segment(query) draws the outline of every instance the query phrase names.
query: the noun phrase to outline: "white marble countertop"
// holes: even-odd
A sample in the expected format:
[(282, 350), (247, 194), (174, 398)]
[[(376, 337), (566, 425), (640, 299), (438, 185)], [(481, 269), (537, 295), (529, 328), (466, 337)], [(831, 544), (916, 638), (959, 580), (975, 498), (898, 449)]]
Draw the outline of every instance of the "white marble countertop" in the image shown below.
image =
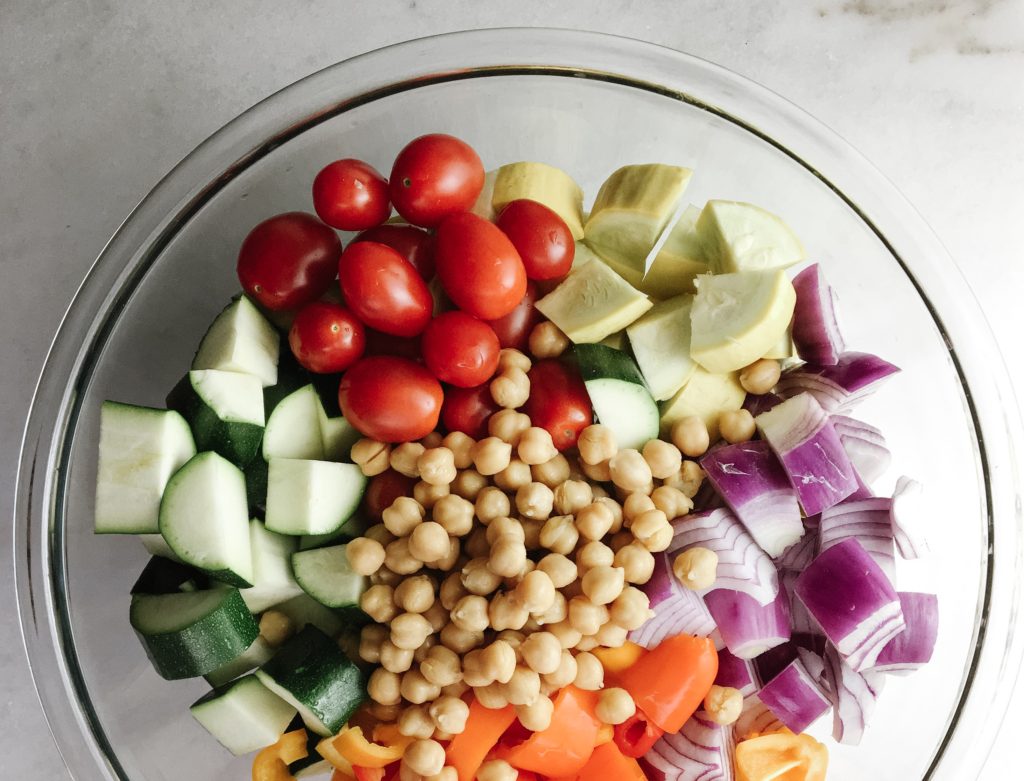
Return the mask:
[[(0, 415), (0, 513), (10, 518), (17, 445), (34, 382), (60, 314), (106, 239), (157, 179), (207, 135), (258, 99), (327, 64), (388, 43), (449, 30), (498, 26), (554, 26), (604, 31), (653, 41), (707, 58), (763, 83), (823, 120), (865, 153), (918, 207), (958, 261), (998, 336), (1018, 388), (1024, 389), (1024, 351), (1021, 346), (1024, 275), (1019, 226), (1024, 204), (1024, 155), (1019, 144), (1024, 117), (1024, 8), (1022, 0), (818, 0), (811, 2), (720, 0), (619, 0), (495, 3), (466, 0), (306, 0), (300, 4), (268, 0), (166, 3), (150, 0), (4, 0), (0, 6), (0, 320), (3, 334)], [(7, 595), (0, 612), (9, 640), (0, 647), (1, 754), (7, 778), (66, 778), (35, 698), (17, 633), (9, 567), (0, 571), (0, 586)], [(1024, 729), (1024, 697), (1020, 692), (982, 779), (1019, 778), (1019, 736)]]

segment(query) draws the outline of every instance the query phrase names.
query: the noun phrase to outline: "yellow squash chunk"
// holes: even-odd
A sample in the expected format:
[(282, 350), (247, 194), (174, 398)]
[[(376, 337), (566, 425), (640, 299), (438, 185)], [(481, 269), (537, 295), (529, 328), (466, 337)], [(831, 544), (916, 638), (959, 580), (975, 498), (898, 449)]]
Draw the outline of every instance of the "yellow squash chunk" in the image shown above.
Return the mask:
[(675, 213), (692, 174), (690, 169), (659, 164), (625, 166), (614, 172), (601, 186), (585, 227), (585, 234), (590, 245), (599, 250), (601, 255), (623, 265), (643, 271), (648, 255)]
[(696, 227), (704, 256), (714, 273), (783, 268), (805, 259), (805, 251), (799, 239), (779, 217), (752, 204), (721, 200), (712, 200), (707, 203), (697, 220)]
[(652, 305), (648, 298), (631, 286), (605, 264), (595, 260), (590, 260), (573, 270), (568, 277), (546, 296), (536, 303), (536, 308), (563, 331), (573, 343), (595, 343), (624, 328), (646, 312)]
[(681, 295), (656, 304), (653, 308), (626, 329), (634, 356), (652, 394), (656, 400), (663, 400), (671, 397), (687, 382), (696, 367), (690, 355), (691, 310), (694, 296)]
[(575, 239), (580, 240), (584, 235), (582, 215), (583, 194), (581, 188), (567, 173), (555, 167), (540, 162), (519, 162), (501, 166), (497, 171), (493, 187), (492, 206), (495, 211), (499, 211), (510, 202), (519, 199), (530, 199), (543, 204), (557, 213), (566, 223)]
[(636, 289), (640, 289), (643, 281), (643, 273), (642, 268), (637, 268), (620, 262), (604, 254), (601, 249), (590, 245), (586, 241), (577, 243), (577, 252), (583, 247), (584, 257), (595, 258), (609, 267)]
[(707, 427), (712, 441), (718, 439), (718, 418), (722, 412), (741, 409), (746, 393), (739, 381), (737, 372), (726, 374), (712, 374), (697, 366), (683, 387), (670, 399), (661, 405), (661, 434), (667, 437), (673, 424), (680, 419), (694, 415), (700, 417)]
[(707, 273), (708, 268), (703, 256), (699, 239), (696, 230), (696, 222), (700, 214), (700, 209), (691, 205), (686, 208), (677, 222), (671, 229), (665, 242), (655, 256), (640, 286), (641, 290), (656, 298), (667, 299), (683, 293), (695, 292), (694, 279), (699, 274)]
[(692, 358), (710, 372), (722, 374), (743, 368), (766, 354), (783, 338), (792, 319), (796, 298), (794, 287), (783, 269), (768, 271), (753, 271), (716, 275), (703, 275), (697, 279), (697, 292), (691, 314), (692, 330), (690, 351)]
[(766, 353), (762, 357), (768, 359), (772, 359), (782, 361), (788, 360), (794, 357), (796, 353), (792, 338), (792, 330), (788, 327), (781, 339)]
[(825, 781), (828, 762), (828, 752), (825, 746), (808, 735), (802, 734), (796, 735), (787, 730), (762, 735), (740, 742), (735, 750), (736, 781)]
[(493, 221), (496, 216), (496, 212), (493, 202), (493, 196), (497, 174), (497, 170), (493, 170), (485, 173), (484, 183), (482, 189), (470, 211), (486, 220)]

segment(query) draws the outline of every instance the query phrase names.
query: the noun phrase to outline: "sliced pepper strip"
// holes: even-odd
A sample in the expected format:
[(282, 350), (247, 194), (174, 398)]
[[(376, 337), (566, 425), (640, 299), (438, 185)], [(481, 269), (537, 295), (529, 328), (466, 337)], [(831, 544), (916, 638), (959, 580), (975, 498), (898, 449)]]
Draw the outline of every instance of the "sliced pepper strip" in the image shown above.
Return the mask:
[(334, 768), (342, 773), (350, 776), (354, 775), (352, 764), (342, 755), (335, 746), (333, 737), (323, 739), (318, 743), (316, 748), (317, 752), (321, 757), (329, 762)]
[(345, 727), (333, 741), (333, 746), (353, 767), (358, 766), (366, 768), (382, 768), (401, 759), (407, 746), (413, 742), (412, 738), (401, 736), (395, 742), (387, 744), (372, 743), (366, 739), (361, 727)]
[(344, 772), (338, 769), (336, 769), (332, 772), (331, 781), (356, 781), (355, 777)]
[(307, 756), (307, 745), (308, 737), (305, 729), (299, 729), (282, 735), (276, 743), (261, 750), (254, 759), (252, 769), (252, 781), (292, 781), (294, 778), (288, 770), (288, 765)]
[(455, 767), (459, 781), (473, 781), (486, 756), (498, 742), (504, 732), (512, 725), (516, 718), (515, 708), (510, 705), (500, 709), (487, 709), (474, 698), (469, 702), (469, 714), (464, 731), (453, 738), (446, 751), (446, 764)]
[(638, 710), (628, 719), (614, 728), (614, 740), (618, 749), (626, 756), (636, 758), (643, 757), (664, 734), (664, 730), (651, 723), (642, 711)]
[(548, 729), (534, 734), (521, 744), (502, 750), (500, 756), (517, 769), (530, 770), (549, 777), (571, 776), (581, 770), (588, 762), (594, 750), (602, 724), (595, 714), (598, 692), (580, 690), (574, 686), (568, 686), (559, 691), (555, 698), (551, 723)]
[(808, 735), (801, 734), (797, 735), (787, 730), (768, 733), (738, 743), (735, 752), (737, 781), (824, 781), (828, 763), (828, 752), (825, 746)]
[(666, 639), (617, 676), (620, 686), (626, 690), (650, 721), (668, 733), (676, 733), (700, 706), (716, 677), (718, 668), (718, 659), (713, 640), (681, 634)]
[(628, 641), (618, 648), (610, 648), (602, 647), (594, 649), (591, 653), (601, 662), (607, 676), (613, 677), (632, 666), (647, 653), (647, 649), (631, 641)]
[(605, 781), (610, 778), (619, 781), (647, 781), (647, 777), (636, 759), (623, 755), (613, 743), (607, 743), (596, 748), (587, 764), (576, 777), (577, 781)]

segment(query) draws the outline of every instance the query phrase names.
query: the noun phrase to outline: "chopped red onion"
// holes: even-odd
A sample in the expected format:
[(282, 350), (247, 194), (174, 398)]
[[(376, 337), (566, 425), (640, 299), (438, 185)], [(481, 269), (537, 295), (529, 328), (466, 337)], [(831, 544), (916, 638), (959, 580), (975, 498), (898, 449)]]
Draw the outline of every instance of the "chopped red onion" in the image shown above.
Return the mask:
[(650, 601), (650, 607), (654, 612), (654, 616), (637, 629), (629, 633), (629, 640), (647, 648), (652, 648), (668, 637), (684, 633), (701, 636), (709, 636), (715, 629), (715, 625), (702, 599), (694, 592), (684, 587), (673, 574), (668, 553), (655, 554), (655, 566), (651, 579), (642, 587)]
[(718, 672), (714, 684), (721, 686), (737, 689), (745, 697), (756, 693), (758, 686), (753, 664), (750, 660), (742, 659), (732, 654), (726, 647), (718, 651)]
[(834, 427), (851, 462), (862, 479), (867, 483), (878, 479), (888, 468), (891, 462), (891, 454), (880, 431), (873, 426), (845, 415), (835, 414), (830, 417)]
[(769, 556), (776, 557), (802, 537), (804, 533), (796, 495), (785, 472), (765, 441), (750, 441), (724, 446), (709, 453), (699, 462), (710, 482), (756, 542)]
[(802, 270), (793, 280), (797, 298), (794, 313), (792, 330), (793, 340), (799, 356), (810, 363), (823, 366), (835, 365), (845, 349), (845, 342), (840, 332), (837, 317), (835, 292), (825, 280), (819, 264), (815, 263)]
[(733, 749), (732, 730), (714, 723), (701, 710), (688, 720), (677, 734), (665, 734), (639, 761), (649, 781), (733, 781), (732, 758)]
[(773, 408), (783, 401), (781, 397), (773, 393), (770, 392), (762, 394), (747, 394), (743, 403), (742, 408), (750, 412), (754, 417)]
[(906, 625), (906, 629), (890, 641), (881, 652), (872, 668), (873, 672), (905, 674), (918, 669), (930, 661), (936, 644), (939, 618), (938, 600), (935, 594), (911, 592), (900, 592), (898, 596)]
[(853, 669), (858, 672), (872, 667), (883, 648), (904, 629), (905, 625), (897, 595), (890, 581), (856, 538), (848, 538), (821, 553), (796, 579), (795, 591), (814, 619)]
[(902, 475), (897, 481), (891, 503), (891, 527), (897, 548), (904, 559), (916, 559), (928, 553), (929, 547), (922, 527), (926, 514), (923, 509), (923, 486), (917, 481)]
[(847, 501), (857, 501), (874, 498), (875, 494), (856, 471), (855, 468), (855, 475), (857, 483), (857, 489), (847, 497)]
[(879, 696), (884, 685), (884, 675), (870, 670), (859, 674), (849, 666), (835, 648), (831, 646), (825, 652), (825, 674), (827, 678), (827, 692), (833, 708), (833, 737), (837, 742), (850, 745), (856, 745), (860, 743)]
[(779, 569), (785, 569), (798, 571), (810, 564), (817, 552), (817, 534), (812, 530), (808, 530), (797, 542), (787, 548), (782, 555), (776, 558), (775, 562)]
[(734, 733), (740, 740), (748, 738), (751, 734), (777, 731), (784, 726), (775, 714), (761, 700), (756, 694), (745, 698), (741, 714), (734, 726)]
[(830, 708), (830, 702), (820, 686), (808, 671), (803, 661), (799, 657), (788, 664), (781, 672), (762, 687), (758, 695), (761, 700), (778, 718), (787, 728), (796, 733), (801, 733)]
[(794, 638), (803, 635), (823, 637), (822, 631), (810, 615), (800, 599), (795, 596), (795, 584), (800, 572), (808, 566), (813, 559), (813, 554), (810, 560), (798, 569), (780, 569), (779, 573), (780, 579), (780, 588), (785, 588), (790, 598), (790, 620)]
[(733, 654), (742, 659), (753, 659), (768, 650), (788, 641), (791, 637), (789, 598), (780, 585), (777, 597), (765, 607), (746, 594), (729, 589), (716, 589), (704, 595), (704, 601), (717, 626), (726, 647)]
[(849, 411), (865, 398), (875, 391), (885, 379), (899, 371), (897, 367), (872, 354), (855, 352), (845, 352), (834, 366), (800, 365), (784, 371), (774, 392), (786, 399), (804, 392), (810, 393), (828, 413)]
[(857, 501), (848, 500), (822, 512), (819, 533), (819, 548), (822, 553), (847, 538), (856, 538), (882, 569), (891, 583), (895, 584), (895, 554), (890, 511), (891, 499), (876, 497)]
[(759, 415), (756, 419), (757, 427), (780, 461), (795, 490), (805, 515), (813, 515), (840, 502), (856, 490), (857, 482), (855, 472), (827, 415), (812, 395), (802, 393), (792, 397), (768, 412)]

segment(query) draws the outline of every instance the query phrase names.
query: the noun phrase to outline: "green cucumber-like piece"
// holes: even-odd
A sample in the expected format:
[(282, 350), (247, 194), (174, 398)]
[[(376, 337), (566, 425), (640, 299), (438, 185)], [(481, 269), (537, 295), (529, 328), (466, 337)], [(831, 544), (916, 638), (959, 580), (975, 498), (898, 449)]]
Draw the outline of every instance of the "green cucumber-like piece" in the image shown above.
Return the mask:
[(255, 675), (248, 675), (211, 691), (189, 707), (193, 717), (230, 752), (237, 756), (251, 752), (275, 743), (296, 714), (295, 708), (265, 687)]
[(358, 606), (360, 597), (368, 586), (368, 579), (352, 571), (346, 555), (347, 545), (344, 544), (298, 552), (292, 555), (292, 566), (296, 580), (305, 592), (324, 605), (333, 608), (350, 608)]
[(273, 656), (275, 649), (270, 647), (262, 637), (258, 636), (246, 650), (230, 661), (203, 676), (212, 687), (219, 687), (251, 671), (265, 663)]
[(262, 446), (263, 458), (268, 461), (278, 458), (323, 460), (324, 449), (320, 420), (324, 414), (319, 396), (313, 384), (308, 384), (291, 393), (278, 403), (267, 419)]
[(261, 457), (256, 457), (244, 469), (246, 493), (250, 516), (261, 520), (265, 518), (268, 476), (269, 478), (269, 464)]
[(143, 546), (150, 555), (169, 559), (179, 563), (183, 563), (166, 542), (161, 534), (157, 533), (148, 534), (140, 534), (138, 537)]
[(656, 403), (646, 386), (642, 374), (633, 359), (627, 353), (599, 344), (577, 344), (574, 349), (582, 377), (598, 420), (611, 429), (619, 448), (640, 448), (649, 440), (658, 437), (660, 414)]
[(267, 528), (278, 533), (296, 535), (324, 534), (339, 531), (355, 514), (366, 488), (368, 480), (357, 465), (316, 460), (272, 458), (269, 465), (266, 517)]
[(140, 594), (168, 594), (189, 591), (197, 591), (207, 589), (210, 584), (206, 573), (184, 564), (167, 558), (155, 556), (149, 560), (130, 591), (131, 595)]
[(291, 556), (297, 549), (298, 540), (293, 536), (281, 535), (266, 529), (265, 524), (253, 519), (250, 523), (250, 539), (253, 568), (253, 586), (242, 590), (242, 595), (252, 612), (259, 613), (304, 592), (292, 573)]
[(236, 588), (219, 588), (211, 590), (158, 595), (139, 594), (132, 597), (130, 612), (130, 621), (158, 673), (164, 678), (170, 680), (194, 677), (207, 674), (235, 658), (246, 650), (258, 636), (258, 625)]
[(280, 346), (280, 337), (272, 325), (249, 299), (240, 294), (217, 316), (204, 336), (190, 368), (197, 370), (209, 369), (238, 372), (257, 376), (264, 387), (273, 386), (277, 381), (277, 368)]
[(323, 605), (304, 592), (297, 596), (274, 606), (274, 609), (288, 616), (295, 628), (300, 629), (308, 625), (312, 625), (329, 636), (334, 637), (341, 633), (346, 626), (346, 622), (341, 614)]

